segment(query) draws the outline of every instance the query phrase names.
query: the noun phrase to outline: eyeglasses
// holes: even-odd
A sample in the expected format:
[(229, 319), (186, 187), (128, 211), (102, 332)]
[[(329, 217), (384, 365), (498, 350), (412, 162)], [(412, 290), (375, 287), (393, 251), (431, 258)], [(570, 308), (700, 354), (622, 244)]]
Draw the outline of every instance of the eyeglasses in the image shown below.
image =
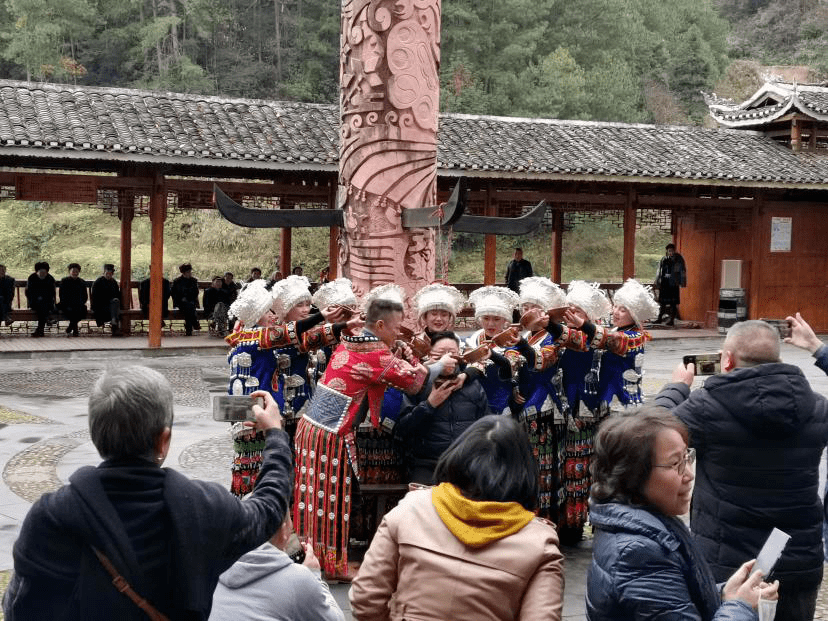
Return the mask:
[(653, 465), (653, 467), (662, 468), (669, 468), (675, 470), (681, 477), (685, 473), (687, 465), (693, 466), (696, 459), (696, 453), (694, 448), (689, 448), (682, 460), (674, 464), (668, 465)]

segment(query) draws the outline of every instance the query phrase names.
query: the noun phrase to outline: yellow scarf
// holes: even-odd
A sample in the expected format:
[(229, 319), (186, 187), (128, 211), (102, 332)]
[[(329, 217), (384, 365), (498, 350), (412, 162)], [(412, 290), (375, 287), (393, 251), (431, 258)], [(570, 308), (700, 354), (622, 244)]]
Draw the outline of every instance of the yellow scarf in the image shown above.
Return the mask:
[(518, 532), (534, 518), (534, 514), (516, 502), (475, 501), (465, 498), (455, 486), (449, 483), (442, 483), (432, 489), (432, 502), (440, 518), (453, 535), (466, 545), (475, 548), (484, 546)]

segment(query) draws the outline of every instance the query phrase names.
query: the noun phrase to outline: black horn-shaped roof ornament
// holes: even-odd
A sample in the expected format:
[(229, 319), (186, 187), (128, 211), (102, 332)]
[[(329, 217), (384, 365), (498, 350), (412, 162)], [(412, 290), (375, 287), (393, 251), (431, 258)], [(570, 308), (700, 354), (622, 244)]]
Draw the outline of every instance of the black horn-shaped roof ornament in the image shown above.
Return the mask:
[[(547, 206), (543, 200), (528, 213), (518, 218), (507, 218), (487, 216), (472, 216), (464, 214), (467, 198), (465, 179), (460, 177), (449, 199), (445, 204), (434, 207), (403, 209), (401, 215), (403, 228), (453, 227), (456, 232), (509, 235), (525, 235), (537, 229), (541, 222)], [(250, 228), (324, 227), (343, 226), (343, 211), (339, 209), (290, 209), (268, 210), (245, 208), (228, 196), (214, 183), (213, 202), (224, 218), (237, 225)]]

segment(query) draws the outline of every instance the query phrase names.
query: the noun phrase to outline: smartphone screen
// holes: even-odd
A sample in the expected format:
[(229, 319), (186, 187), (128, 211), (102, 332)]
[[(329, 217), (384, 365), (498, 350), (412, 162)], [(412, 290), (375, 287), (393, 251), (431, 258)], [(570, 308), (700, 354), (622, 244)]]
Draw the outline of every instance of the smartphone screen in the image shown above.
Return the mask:
[(754, 567), (754, 571), (758, 571), (766, 578), (769, 576), (791, 537), (786, 533), (775, 527), (757, 556), (756, 563)]
[(695, 375), (714, 375), (721, 372), (721, 352), (717, 353), (693, 354), (683, 356), (683, 364), (686, 366), (692, 362), (695, 366)]
[(258, 401), (254, 401), (252, 397), (248, 395), (220, 395), (213, 398), (213, 419), (217, 421), (228, 422), (238, 422), (250, 420), (251, 421), (255, 419), (252, 409), (253, 403), (263, 404)]

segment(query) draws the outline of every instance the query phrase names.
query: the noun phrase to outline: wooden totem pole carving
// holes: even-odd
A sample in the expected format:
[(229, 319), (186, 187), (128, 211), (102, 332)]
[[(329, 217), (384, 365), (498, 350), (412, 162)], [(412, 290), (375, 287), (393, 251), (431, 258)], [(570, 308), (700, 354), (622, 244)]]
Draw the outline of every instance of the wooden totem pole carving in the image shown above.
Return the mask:
[(340, 101), (341, 123), (338, 204), (343, 209), (344, 229), (341, 234), (339, 260), (344, 275), (350, 278), (358, 295), (362, 296), (374, 286), (394, 282), (403, 286), (409, 295), (433, 280), (435, 265), (435, 228), (403, 228), (401, 218), (404, 210), (436, 205), (436, 174), (437, 126), (439, 106), (440, 0), (342, 0), (342, 18), (340, 69)]

